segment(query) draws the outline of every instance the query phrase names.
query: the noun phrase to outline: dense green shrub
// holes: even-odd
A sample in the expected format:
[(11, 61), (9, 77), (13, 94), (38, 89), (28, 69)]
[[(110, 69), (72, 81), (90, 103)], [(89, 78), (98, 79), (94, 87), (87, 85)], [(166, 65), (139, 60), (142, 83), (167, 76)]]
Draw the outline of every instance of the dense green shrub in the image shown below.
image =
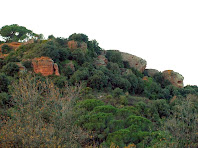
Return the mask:
[(146, 118), (139, 116), (132, 115), (130, 116), (126, 119), (126, 123), (125, 124), (127, 127), (136, 125), (137, 126), (142, 130), (145, 131), (149, 131), (152, 125), (151, 121)]
[(24, 61), (22, 62), (23, 66), (26, 66), (24, 67), (28, 70), (33, 70), (32, 63), (31, 61), (27, 60), (28, 61)]
[(124, 66), (121, 54), (119, 51), (109, 50), (106, 52), (106, 56), (108, 60), (109, 61), (115, 63), (117, 63), (121, 69), (122, 68), (124, 67)]
[(6, 63), (3, 59), (0, 58), (0, 68), (1, 70), (3, 66), (7, 64)]
[(112, 142), (116, 144), (118, 146), (123, 147), (127, 145), (125, 144), (129, 142), (131, 137), (130, 136), (130, 131), (127, 129), (122, 129), (120, 130), (119, 130), (109, 134), (107, 138), (107, 141), (108, 145), (111, 145)]
[(110, 105), (105, 105), (103, 106), (99, 106), (95, 107), (93, 111), (97, 113), (100, 112), (109, 113), (116, 114), (117, 110), (118, 109)]
[(84, 108), (88, 111), (92, 111), (95, 107), (104, 105), (105, 104), (101, 101), (96, 99), (89, 99), (82, 101), (77, 104), (77, 107)]
[(100, 90), (107, 86), (107, 78), (103, 72), (99, 70), (94, 71), (94, 73), (90, 78), (89, 76), (88, 83), (89, 87)]
[(0, 89), (1, 94), (0, 92), (0, 108), (4, 108), (8, 106), (10, 101), (10, 96), (5, 92), (1, 92), (1, 91)]
[(57, 87), (58, 85), (58, 88), (64, 88), (66, 86), (67, 82), (67, 81), (66, 77), (60, 76), (56, 78), (55, 77), (54, 83)]
[(76, 71), (75, 71), (73, 75), (71, 76), (70, 81), (70, 82), (74, 84), (74, 83), (78, 83), (79, 82), (82, 80), (88, 80), (89, 74), (89, 73), (88, 69), (80, 69)]
[(19, 70), (18, 64), (17, 66), (15, 63), (14, 63), (10, 63), (6, 64), (4, 67), (3, 65), (2, 72), (3, 72), (7, 75), (9, 76), (13, 76), (20, 71)]
[(85, 54), (81, 49), (77, 49), (73, 51), (72, 54), (73, 60), (74, 60), (80, 65), (81, 65), (85, 62), (86, 58), (85, 60)]
[(113, 74), (121, 74), (121, 72), (118, 64), (116, 63), (108, 62), (107, 67)]
[(154, 75), (153, 78), (154, 78), (156, 82), (160, 84), (162, 88), (164, 88), (169, 85), (171, 85), (170, 81), (169, 81), (163, 77), (165, 76), (162, 75), (162, 73), (158, 73)]
[(3, 54), (8, 54), (12, 49), (12, 48), (5, 44), (1, 47), (3, 49), (1, 49)]
[(81, 33), (77, 34), (75, 33), (69, 36), (69, 40), (80, 41), (78, 42), (83, 42), (87, 43), (88, 41), (88, 36), (84, 34)]
[(108, 126), (111, 133), (117, 131), (121, 129), (124, 129), (124, 121), (122, 120), (112, 120), (109, 122), (109, 126)]

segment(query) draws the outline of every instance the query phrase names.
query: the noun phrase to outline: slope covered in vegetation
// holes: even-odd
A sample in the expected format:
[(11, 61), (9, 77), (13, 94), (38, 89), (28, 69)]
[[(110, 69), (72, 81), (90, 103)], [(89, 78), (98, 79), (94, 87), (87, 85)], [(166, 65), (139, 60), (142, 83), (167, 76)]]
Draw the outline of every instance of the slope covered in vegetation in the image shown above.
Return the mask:
[[(198, 136), (198, 86), (189, 86), (183, 87), (182, 83), (183, 77), (172, 71), (166, 71), (168, 77), (163, 73), (156, 71), (152, 74), (145, 70), (146, 64), (145, 60), (135, 56), (129, 56), (118, 51), (112, 50), (105, 51), (101, 48), (96, 40), (91, 40), (84, 34), (73, 34), (66, 38), (50, 36), (46, 39), (21, 26), (15, 25), (1, 27), (0, 34), (4, 39), (0, 44), (0, 130), (0, 147), (7, 147), (85, 147), (173, 147), (194, 147), (198, 146), (197, 140)], [(139, 60), (137, 63), (128, 61), (132, 57)]]

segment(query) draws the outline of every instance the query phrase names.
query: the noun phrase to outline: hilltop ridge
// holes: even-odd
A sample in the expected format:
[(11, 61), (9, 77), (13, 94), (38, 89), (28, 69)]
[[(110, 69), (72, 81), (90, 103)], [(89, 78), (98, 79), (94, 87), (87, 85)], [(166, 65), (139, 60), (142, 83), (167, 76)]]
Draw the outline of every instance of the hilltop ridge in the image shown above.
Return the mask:
[[(105, 50), (101, 48), (96, 40), (89, 40), (87, 35), (80, 33), (74, 33), (67, 38), (50, 36), (46, 39), (39, 35), (18, 25), (4, 26), (0, 31), (0, 35), (4, 36), (5, 41), (0, 41), (0, 147), (82, 147), (86, 148), (91, 147), (118, 147), (122, 148), (137, 147), (197, 147), (198, 119), (198, 87), (190, 85), (184, 87), (183, 83), (184, 77), (173, 70), (166, 70), (161, 72), (156, 69), (146, 69), (147, 61), (135, 55), (115, 50)], [(11, 32), (7, 29), (3, 29), (11, 27)], [(22, 30), (21, 35), (18, 31)]]

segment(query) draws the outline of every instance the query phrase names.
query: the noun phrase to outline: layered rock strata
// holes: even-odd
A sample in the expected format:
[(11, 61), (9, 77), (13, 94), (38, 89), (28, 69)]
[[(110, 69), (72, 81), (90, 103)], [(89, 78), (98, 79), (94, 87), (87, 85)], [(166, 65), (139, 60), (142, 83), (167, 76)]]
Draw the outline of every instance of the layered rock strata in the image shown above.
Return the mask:
[(33, 69), (35, 73), (40, 73), (44, 76), (54, 75), (52, 74), (54, 74), (58, 76), (60, 75), (58, 69), (58, 65), (55, 63), (54, 62), (51, 58), (47, 57), (42, 57), (38, 58), (34, 58), (32, 61)]

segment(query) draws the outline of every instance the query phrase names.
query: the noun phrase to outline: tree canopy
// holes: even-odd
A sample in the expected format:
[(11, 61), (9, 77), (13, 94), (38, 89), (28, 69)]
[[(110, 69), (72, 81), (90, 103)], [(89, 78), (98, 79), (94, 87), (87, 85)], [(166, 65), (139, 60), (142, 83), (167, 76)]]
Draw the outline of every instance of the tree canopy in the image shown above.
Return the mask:
[(22, 41), (26, 39), (35, 38), (41, 38), (42, 36), (43, 35), (39, 35), (34, 33), (30, 30), (25, 27), (17, 25), (18, 24), (14, 24), (10, 25), (7, 25), (3, 26), (0, 30), (0, 34), (5, 41), (8, 42), (15, 42)]

